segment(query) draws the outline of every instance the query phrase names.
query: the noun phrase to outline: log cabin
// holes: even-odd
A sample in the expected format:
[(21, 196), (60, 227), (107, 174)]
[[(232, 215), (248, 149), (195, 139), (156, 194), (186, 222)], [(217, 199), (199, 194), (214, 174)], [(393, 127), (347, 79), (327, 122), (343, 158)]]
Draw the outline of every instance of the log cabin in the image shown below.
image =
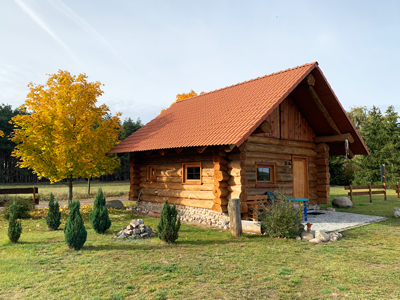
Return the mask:
[(334, 93), (318, 65), (314, 62), (247, 81), (179, 101), (109, 151), (117, 154), (130, 153), (130, 186), (129, 199), (137, 201), (137, 209), (143, 213), (159, 214), (166, 199), (176, 205), (183, 221), (203, 223), (222, 228), (228, 219), (226, 212), (229, 199), (239, 198), (243, 218), (247, 216), (250, 208), (248, 204), (249, 198), (282, 188), (287, 195), (309, 199), (309, 203), (324, 204), (329, 203), (330, 184), (329, 157), (333, 155), (347, 155), (350, 159), (357, 155), (369, 155), (367, 148)]

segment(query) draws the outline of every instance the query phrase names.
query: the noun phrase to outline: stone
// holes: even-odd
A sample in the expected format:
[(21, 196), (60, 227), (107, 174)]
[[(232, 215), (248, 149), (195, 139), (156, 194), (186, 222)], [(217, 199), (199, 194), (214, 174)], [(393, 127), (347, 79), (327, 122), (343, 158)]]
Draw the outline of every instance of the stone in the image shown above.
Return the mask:
[(312, 238), (314, 239), (310, 239), (309, 242), (314, 243), (322, 243), (322, 241), (321, 240), (317, 238)]
[(296, 239), (297, 241), (301, 241), (302, 240), (301, 236), (297, 236)]
[(314, 238), (314, 236), (312, 232), (303, 231), (301, 234), (301, 239), (305, 241), (308, 241)]
[(124, 207), (123, 203), (119, 200), (107, 200), (105, 206), (105, 207), (109, 208), (124, 209)]
[(147, 217), (154, 218), (156, 217), (156, 214), (154, 212), (150, 211), (149, 213), (148, 211)]
[(137, 221), (139, 222), (139, 226), (141, 224), (145, 224), (144, 223), (143, 219), (139, 219)]
[(143, 239), (144, 238), (148, 237), (148, 233), (143, 233), (140, 235)]
[(134, 228), (138, 227), (139, 225), (139, 224), (138, 220), (132, 220), (130, 223), (130, 225)]
[(330, 236), (330, 241), (337, 241), (338, 239), (338, 237), (336, 236)]
[(345, 197), (337, 197), (332, 200), (332, 206), (341, 208), (352, 207), (353, 207), (353, 203), (352, 202), (349, 198)]
[(330, 240), (330, 236), (326, 233), (324, 231), (318, 230), (316, 231), (315, 232), (315, 238), (316, 238), (322, 241), (323, 242), (328, 242)]
[(392, 211), (392, 212), (394, 216), (394, 217), (399, 218), (400, 218), (400, 208), (398, 207), (394, 207)]
[(307, 205), (307, 210), (319, 210), (321, 209), (319, 205), (317, 204), (309, 204), (311, 205)]
[(138, 228), (137, 227), (134, 231), (135, 234), (140, 234), (141, 232), (142, 231)]
[(324, 210), (328, 211), (332, 211), (334, 212), (337, 210), (333, 207), (328, 207)]

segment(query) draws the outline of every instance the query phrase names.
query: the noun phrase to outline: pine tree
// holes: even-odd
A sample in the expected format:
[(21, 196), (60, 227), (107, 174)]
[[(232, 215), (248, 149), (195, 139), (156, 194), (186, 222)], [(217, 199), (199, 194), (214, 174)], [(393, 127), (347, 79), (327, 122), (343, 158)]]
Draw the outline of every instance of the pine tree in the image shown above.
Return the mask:
[(105, 207), (106, 201), (101, 188), (99, 188), (95, 200), (93, 210), (90, 211), (89, 216), (92, 227), (96, 232), (101, 234), (105, 232), (106, 230), (110, 228), (111, 224), (110, 218), (109, 217), (107, 208)]
[(65, 240), (68, 246), (76, 250), (80, 250), (83, 246), (86, 241), (87, 237), (87, 232), (84, 226), (84, 222), (80, 213), (80, 201), (72, 201), (69, 205), (69, 215), (65, 225), (64, 230)]
[(59, 209), (59, 205), (58, 202), (54, 202), (54, 196), (51, 192), (49, 202), (48, 208), (49, 207), (48, 213), (46, 219), (47, 224), (50, 230), (57, 230), (61, 223), (61, 213)]
[(163, 208), (161, 214), (159, 223), (157, 227), (158, 235), (160, 239), (168, 243), (174, 243), (178, 238), (178, 233), (181, 224), (180, 220), (177, 216), (178, 212), (177, 212), (175, 204), (171, 207), (168, 203), (168, 200), (166, 200)]
[(10, 208), (9, 224), (8, 231), (8, 236), (10, 240), (12, 243), (16, 243), (19, 239), (22, 231), (22, 228), (21, 221), (17, 220), (16, 204), (15, 201), (14, 201)]

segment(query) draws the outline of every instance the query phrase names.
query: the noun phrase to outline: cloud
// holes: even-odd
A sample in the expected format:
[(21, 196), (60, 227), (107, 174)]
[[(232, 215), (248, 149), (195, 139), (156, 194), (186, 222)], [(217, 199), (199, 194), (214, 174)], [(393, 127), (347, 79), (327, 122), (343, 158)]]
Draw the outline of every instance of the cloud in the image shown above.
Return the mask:
[(61, 45), (71, 58), (75, 60), (76, 62), (80, 64), (80, 62), (78, 58), (72, 50), (56, 35), (40, 17), (30, 8), (21, 0), (14, 0), (15, 3), (30, 17), (44, 30), (60, 45)]
[(136, 73), (118, 52), (110, 43), (82, 18), (78, 15), (71, 9), (61, 0), (48, 0), (48, 2), (61, 12), (64, 14), (84, 30), (88, 33), (96, 40), (101, 44), (110, 52), (116, 56), (130, 71), (136, 75)]

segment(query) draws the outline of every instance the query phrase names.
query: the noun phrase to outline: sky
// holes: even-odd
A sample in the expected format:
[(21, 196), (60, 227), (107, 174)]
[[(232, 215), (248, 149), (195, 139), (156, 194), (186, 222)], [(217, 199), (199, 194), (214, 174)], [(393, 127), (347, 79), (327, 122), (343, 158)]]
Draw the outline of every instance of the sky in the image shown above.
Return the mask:
[(221, 0), (183, 1), (89, 0), (1, 0), (0, 8), (0, 103), (8, 104), (15, 108), (23, 104), (29, 91), (28, 83), (45, 84), (49, 74), (57, 73), (59, 69), (66, 70), (75, 75), (85, 72), (90, 82), (101, 81), (104, 93), (98, 100), (100, 104), (105, 103), (113, 114), (121, 111), (123, 118), (141, 119), (145, 124), (158, 115), (162, 109), (169, 107), (179, 93), (210, 91), (303, 64), (318, 61), (320, 67), (345, 110), (358, 106), (377, 106), (383, 111), (393, 104), (398, 112), (400, 108), (399, 72), (400, 68), (400, 1), (284, 1), (251, 1)]

